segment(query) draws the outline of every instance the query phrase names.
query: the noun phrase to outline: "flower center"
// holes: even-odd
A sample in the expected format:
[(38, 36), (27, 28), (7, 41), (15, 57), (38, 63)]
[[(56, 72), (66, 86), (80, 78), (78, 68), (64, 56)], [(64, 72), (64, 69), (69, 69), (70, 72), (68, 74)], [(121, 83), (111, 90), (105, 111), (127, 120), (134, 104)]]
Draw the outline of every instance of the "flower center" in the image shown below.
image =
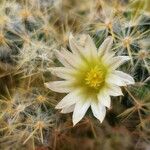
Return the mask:
[(90, 70), (87, 74), (85, 80), (87, 85), (93, 88), (97, 88), (96, 89), (103, 84), (105, 77), (103, 69), (98, 66), (96, 66)]

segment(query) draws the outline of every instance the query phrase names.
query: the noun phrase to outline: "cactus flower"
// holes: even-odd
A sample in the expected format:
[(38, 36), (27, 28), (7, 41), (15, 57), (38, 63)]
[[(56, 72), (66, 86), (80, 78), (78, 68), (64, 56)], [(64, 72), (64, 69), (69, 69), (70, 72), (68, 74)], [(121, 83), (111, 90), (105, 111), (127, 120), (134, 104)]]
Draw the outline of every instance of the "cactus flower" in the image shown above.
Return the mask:
[(60, 51), (56, 51), (56, 56), (61, 63), (62, 63), (63, 67), (54, 67), (50, 68), (51, 73), (62, 79), (61, 81), (53, 81), (44, 84), (53, 91), (61, 93), (67, 93), (67, 95), (57, 104), (56, 109), (61, 109), (61, 113), (68, 113), (73, 112), (72, 121), (73, 119), (73, 125), (77, 124), (84, 116), (89, 108), (90, 106), (94, 116), (101, 122), (103, 121), (106, 114), (106, 107), (110, 109), (111, 103), (111, 96), (118, 96), (123, 95), (120, 87), (125, 86), (130, 84), (134, 84), (134, 79), (129, 75), (121, 71), (117, 70), (120, 65), (121, 65), (130, 59), (128, 56), (115, 56), (115, 53), (111, 49), (113, 42), (112, 37), (108, 37), (101, 45), (98, 49), (96, 47), (92, 39), (89, 35), (84, 35), (84, 44), (81, 45), (80, 42), (71, 35), (69, 37), (69, 43), (71, 51), (63, 49)]

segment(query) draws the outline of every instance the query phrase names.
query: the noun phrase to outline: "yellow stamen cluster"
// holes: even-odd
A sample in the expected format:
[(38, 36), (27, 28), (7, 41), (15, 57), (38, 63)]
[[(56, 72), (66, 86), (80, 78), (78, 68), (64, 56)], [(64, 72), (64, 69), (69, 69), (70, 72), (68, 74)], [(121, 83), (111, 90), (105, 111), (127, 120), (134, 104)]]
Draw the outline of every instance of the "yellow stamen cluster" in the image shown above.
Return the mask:
[(104, 71), (102, 70), (103, 69), (98, 66), (96, 66), (90, 70), (87, 74), (85, 80), (87, 85), (93, 88), (97, 88), (103, 84), (104, 80)]

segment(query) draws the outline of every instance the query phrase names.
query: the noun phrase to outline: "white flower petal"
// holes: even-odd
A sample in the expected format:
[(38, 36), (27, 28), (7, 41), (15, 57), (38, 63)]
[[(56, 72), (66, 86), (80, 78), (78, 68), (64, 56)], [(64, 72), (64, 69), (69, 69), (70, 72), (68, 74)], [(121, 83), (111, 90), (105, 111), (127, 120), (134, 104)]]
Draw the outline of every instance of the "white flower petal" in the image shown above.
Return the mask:
[(45, 82), (45, 86), (52, 90), (53, 91), (61, 93), (70, 93), (68, 92), (72, 91), (71, 84), (71, 82), (67, 81), (54, 81), (46, 83)]
[(72, 34), (70, 34), (69, 39), (69, 44), (71, 49), (73, 53), (79, 56), (83, 55), (82, 49), (84, 49), (80, 46), (79, 45), (75, 39)]
[(67, 62), (74, 68), (78, 68), (81, 63), (82, 63), (82, 59), (79, 57), (78, 57), (69, 51), (68, 51), (64, 49), (63, 50), (62, 48), (61, 53)]
[(118, 76), (127, 84), (135, 84), (135, 82), (133, 78), (129, 75), (121, 71), (116, 71), (118, 70), (114, 71), (114, 74)]
[(84, 102), (84, 100), (81, 100), (77, 102), (75, 106), (75, 108), (73, 114), (73, 125), (75, 125), (83, 118), (86, 113), (86, 112), (90, 106), (90, 103), (92, 103), (88, 100)]
[(72, 68), (71, 64), (68, 62), (67, 61), (63, 55), (63, 53), (62, 55), (59, 51), (55, 51), (55, 54), (57, 58), (64, 66), (68, 68)]
[(116, 69), (124, 63), (129, 60), (130, 60), (130, 57), (126, 56), (118, 56), (116, 57), (115, 57), (110, 60), (108, 65), (114, 70)]
[(98, 50), (98, 56), (100, 57), (106, 54), (107, 53), (111, 53), (109, 52), (112, 46), (113, 42), (113, 38), (111, 37), (107, 37), (101, 45)]
[(74, 111), (75, 105), (71, 105), (71, 106), (63, 108), (61, 111), (61, 113), (65, 113), (63, 114), (67, 113), (70, 113)]
[[(97, 57), (97, 50), (94, 42), (90, 36), (88, 35), (84, 35), (86, 36), (85, 41), (85, 48), (84, 46), (85, 50), (85, 55), (90, 56), (88, 57), (93, 58)], [(88, 44), (87, 45), (87, 43), (88, 43)]]
[(113, 84), (119, 86), (126, 86), (126, 82), (125, 84), (124, 80), (122, 80), (119, 76), (112, 73), (113, 74), (111, 74), (107, 77), (106, 82), (108, 84)]
[(98, 95), (98, 101), (103, 105), (109, 108), (110, 108), (111, 104), (111, 100), (109, 95), (110, 94), (104, 91), (101, 91)]
[(72, 53), (64, 49), (63, 49), (59, 52), (62, 54), (66, 61), (68, 63), (74, 68), (76, 64), (78, 59), (79, 59), (79, 57), (75, 58), (77, 57)]
[(109, 94), (109, 95), (114, 96), (118, 96), (123, 95), (123, 94), (120, 87), (112, 84), (110, 85), (109, 86), (107, 90)]
[(55, 108), (57, 109), (61, 109), (67, 107), (68, 107), (76, 103), (76, 101), (79, 101), (80, 100), (79, 93), (78, 91), (74, 91), (68, 94), (59, 102)]
[(69, 39), (69, 44), (71, 49), (74, 55), (75, 54), (79, 60), (76, 61), (79, 62), (79, 61), (82, 62), (82, 66), (83, 64), (83, 62), (87, 62), (88, 59), (94, 56), (94, 58), (97, 57), (96, 46), (95, 48), (94, 43), (90, 37), (91, 36), (84, 35), (82, 38), (84, 37), (85, 46), (81, 46), (81, 42), (82, 40), (81, 38), (78, 42), (72, 35), (73, 34), (70, 34)]
[(102, 62), (107, 65), (109, 66), (109, 65), (111, 61), (114, 56), (114, 53), (110, 54), (111, 53), (107, 53), (101, 57)]
[(73, 71), (75, 71), (75, 70), (64, 67), (52, 67), (48, 69), (48, 71), (49, 69), (51, 73), (56, 76), (60, 78), (68, 80), (73, 79), (73, 75), (72, 77)]
[(91, 105), (91, 108), (94, 116), (99, 120), (100, 120), (101, 124), (102, 122), (103, 121), (106, 114), (106, 107), (104, 106), (100, 103), (93, 102)]
[(116, 71), (116, 69), (114, 72), (107, 77), (106, 82), (109, 84), (113, 84), (119, 86), (125, 86), (129, 84), (134, 84), (135, 83), (133, 78), (129, 75), (120, 71)]

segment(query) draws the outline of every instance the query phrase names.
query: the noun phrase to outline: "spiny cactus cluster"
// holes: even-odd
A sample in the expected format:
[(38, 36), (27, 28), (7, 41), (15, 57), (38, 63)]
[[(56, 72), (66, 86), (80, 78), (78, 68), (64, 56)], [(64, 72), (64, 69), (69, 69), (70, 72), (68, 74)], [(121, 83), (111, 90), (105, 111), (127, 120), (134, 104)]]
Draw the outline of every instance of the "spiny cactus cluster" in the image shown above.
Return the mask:
[[(150, 12), (149, 8), (150, 4), (149, 0), (84, 0), (80, 1), (76, 0), (2, 0), (0, 3), (0, 150), (61, 150), (72, 150), (76, 149), (91, 150), (131, 150), (146, 150), (150, 149), (150, 55)], [(112, 97), (111, 109), (107, 109), (106, 117), (102, 123), (96, 120), (89, 109), (84, 118), (73, 128), (71, 114), (62, 114), (54, 108), (60, 100), (66, 95), (64, 94), (59, 94), (52, 91), (47, 88), (44, 83), (59, 79), (51, 73), (51, 67), (62, 67), (61, 63), (56, 55), (56, 51), (62, 52), (61, 49), (64, 48), (71, 52), (69, 44), (69, 36), (73, 35), (83, 48), (86, 44), (84, 38), (88, 33), (93, 40), (97, 48), (102, 44), (105, 39), (112, 36), (113, 42), (111, 50), (117, 56), (127, 56), (131, 59), (118, 69), (127, 73), (133, 77), (135, 81), (134, 85), (122, 87), (122, 91), (124, 96)]]

